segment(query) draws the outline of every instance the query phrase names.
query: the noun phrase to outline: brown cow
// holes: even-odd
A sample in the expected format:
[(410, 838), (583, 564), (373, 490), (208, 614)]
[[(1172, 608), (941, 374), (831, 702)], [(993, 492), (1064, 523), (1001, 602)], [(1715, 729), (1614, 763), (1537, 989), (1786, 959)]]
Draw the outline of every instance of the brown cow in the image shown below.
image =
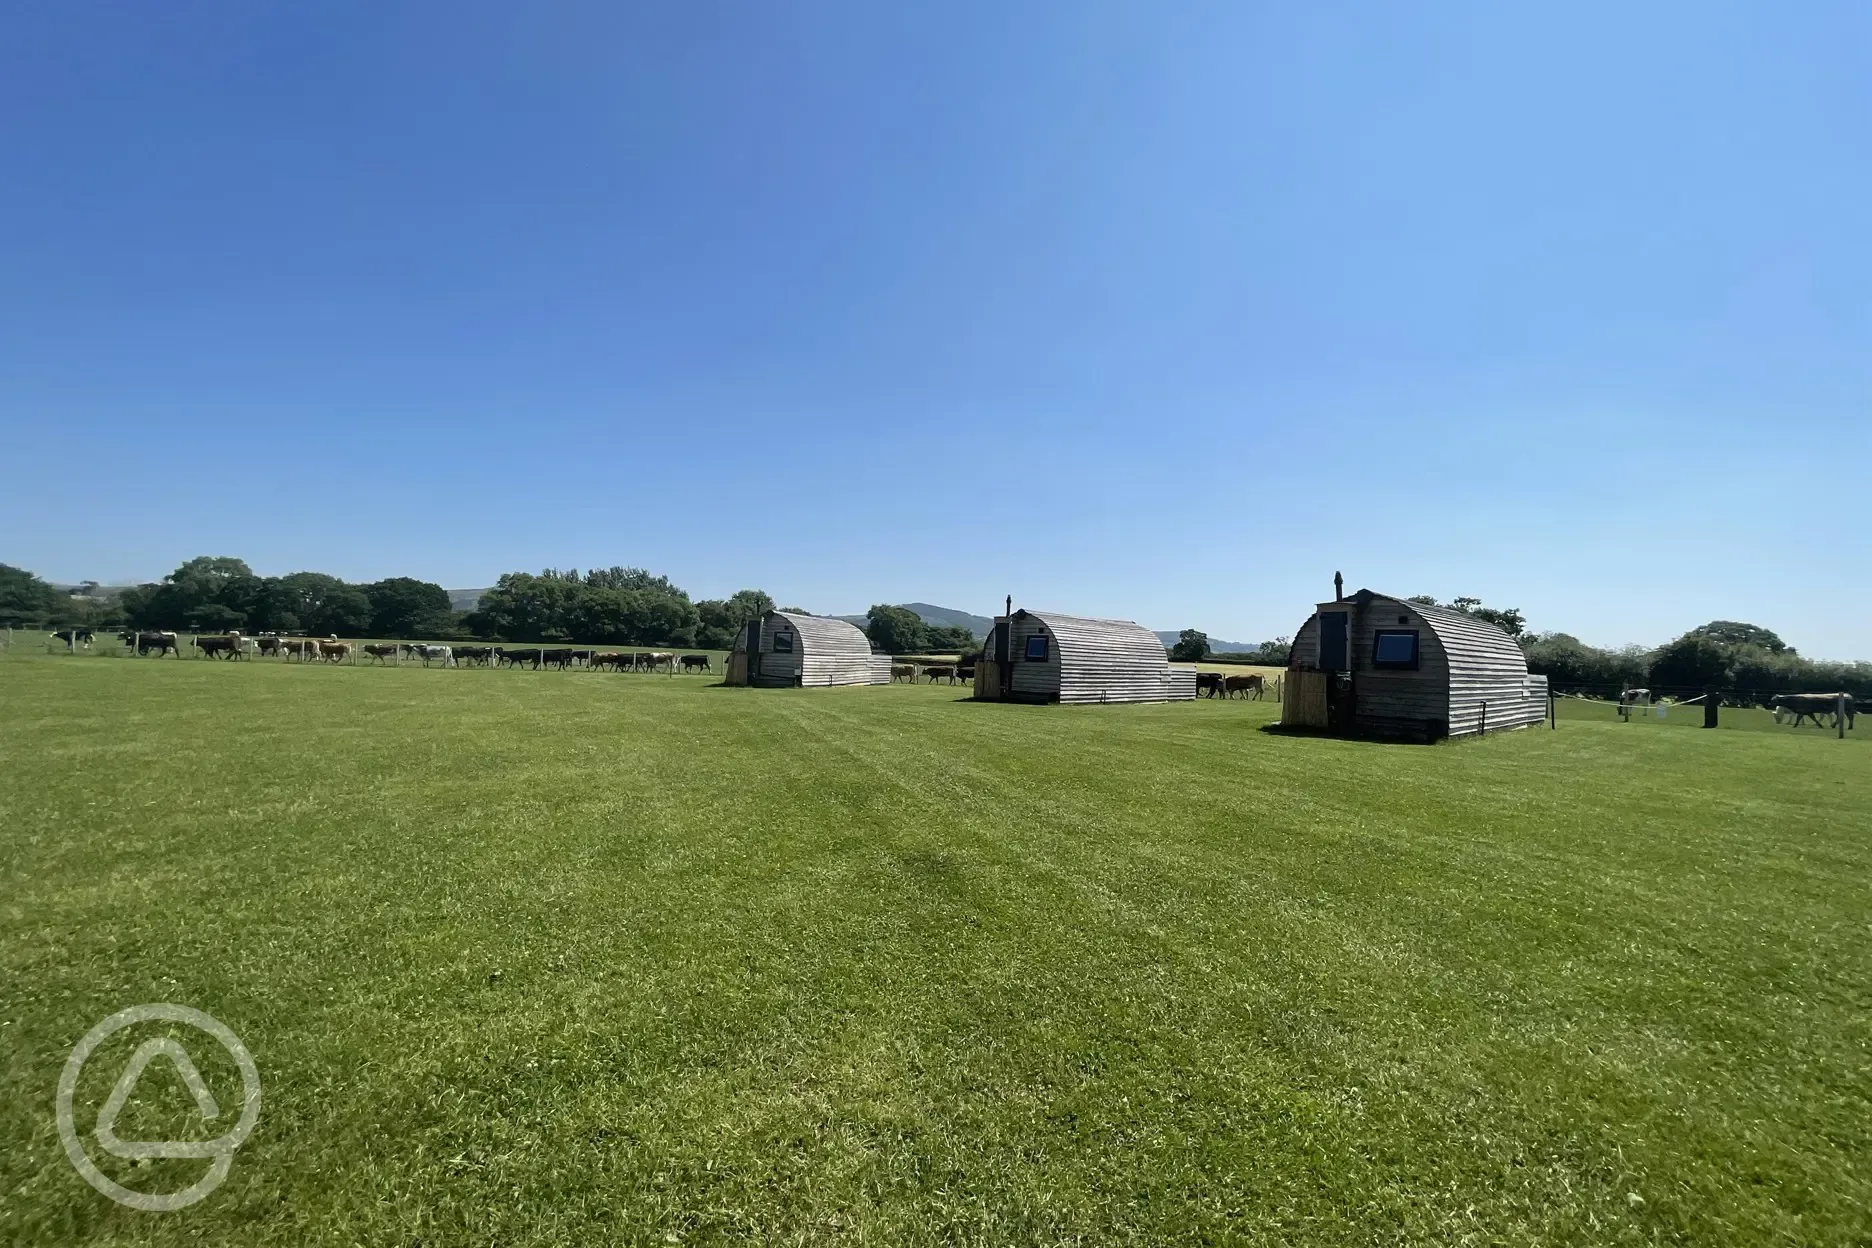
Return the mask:
[(900, 679), (910, 683), (914, 683), (916, 672), (915, 666), (910, 664), (892, 665), (891, 676), (893, 682)]
[(399, 649), (398, 643), (372, 643), (363, 646), (363, 652), (368, 656), (381, 664), (388, 658), (397, 657)]
[(317, 652), (322, 661), (342, 663), (348, 659), (352, 650), (351, 644), (347, 642), (329, 640), (317, 642)]
[(1245, 696), (1259, 700), (1265, 692), (1265, 677), (1261, 674), (1231, 675), (1224, 679), (1224, 696), (1232, 698), (1238, 690)]
[(194, 643), (201, 652), (202, 656), (207, 658), (242, 657), (244, 653), (244, 641), (239, 632), (216, 636), (198, 636)]
[(923, 674), (929, 677), (930, 683), (935, 683), (938, 678), (946, 678), (947, 682), (951, 684), (957, 683), (957, 668), (953, 665), (934, 665), (923, 668)]

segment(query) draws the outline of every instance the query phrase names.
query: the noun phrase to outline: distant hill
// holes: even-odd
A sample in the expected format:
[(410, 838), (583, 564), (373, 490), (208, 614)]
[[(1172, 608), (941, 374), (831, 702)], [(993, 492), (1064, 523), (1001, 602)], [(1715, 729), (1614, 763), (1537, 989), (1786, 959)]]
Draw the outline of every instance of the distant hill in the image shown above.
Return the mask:
[[(1258, 649), (1258, 645), (1218, 639), (1211, 637), (1208, 644), (1209, 654), (1242, 653)], [(1168, 648), (1174, 646), (1180, 638), (1180, 632), (1173, 630), (1157, 630), (1156, 634)]]
[(993, 625), (992, 618), (925, 603), (913, 602), (902, 605), (915, 612), (925, 623), (938, 626), (958, 626), (967, 628), (976, 639), (986, 639)]
[(473, 589), (451, 589), (447, 591), (450, 599), (451, 611), (470, 611), (476, 608), (481, 597), (493, 587)]
[[(927, 624), (938, 626), (958, 626), (968, 628), (973, 636), (978, 640), (986, 638), (993, 624), (993, 619), (950, 608), (924, 603), (906, 603), (901, 605), (912, 611)], [(864, 615), (845, 615), (835, 617), (849, 622), (862, 629), (868, 626), (868, 617)]]

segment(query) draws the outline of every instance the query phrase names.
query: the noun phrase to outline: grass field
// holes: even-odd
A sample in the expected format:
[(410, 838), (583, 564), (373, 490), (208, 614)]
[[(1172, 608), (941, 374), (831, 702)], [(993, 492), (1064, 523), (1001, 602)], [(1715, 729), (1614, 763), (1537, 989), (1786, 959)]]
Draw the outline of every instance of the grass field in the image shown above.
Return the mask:
[[(702, 679), (15, 656), (0, 676), (0, 1243), (193, 1245), (630, 1243), (1073, 1244), (1853, 1244), (1872, 1238), (1871, 735), (1796, 731), (1726, 711), (1737, 731), (1692, 731), (1693, 715), (1626, 725), (1600, 704), (1563, 703), (1560, 727), (1425, 748), (1271, 735), (1272, 702), (1070, 709), (965, 703), (948, 686), (816, 691), (727, 690)], [(259, 1125), (219, 1192), (177, 1214), (135, 1213), (96, 1195), (67, 1162), (53, 1122), (54, 1089), (71, 1046), (106, 1014), (154, 1000), (200, 1007), (230, 1025), (253, 1051), (265, 1090)], [(117, 1125), (125, 1139), (190, 1131), (181, 1093), (151, 1077)], [(189, 1184), (206, 1163), (106, 1161), (106, 1172), (153, 1191)], [(123, 1032), (87, 1065), (77, 1100), (95, 1112), (137, 1038)], [(218, 1096), (239, 1082), (215, 1050), (188, 1045)]]

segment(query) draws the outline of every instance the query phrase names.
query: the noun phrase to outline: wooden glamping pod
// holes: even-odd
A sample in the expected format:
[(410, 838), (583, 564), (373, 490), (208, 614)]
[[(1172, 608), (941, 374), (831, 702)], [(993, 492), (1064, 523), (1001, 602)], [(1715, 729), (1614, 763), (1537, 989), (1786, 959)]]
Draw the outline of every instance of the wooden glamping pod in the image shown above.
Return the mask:
[(1080, 703), (1131, 703), (1195, 699), (1195, 668), (1169, 665), (1164, 645), (1157, 636), (1134, 622), (1083, 618), (1049, 612), (1021, 610), (997, 618), (976, 668), (975, 697), (984, 700)]
[(1435, 739), (1537, 725), (1548, 715), (1547, 677), (1529, 674), (1521, 647), (1500, 628), (1464, 613), (1361, 590), (1351, 596), (1320, 604), (1296, 635), (1291, 649), (1282, 707), (1282, 725), (1322, 729), (1343, 735), (1399, 736)]
[(771, 610), (747, 625), (737, 638), (724, 683), (762, 687), (821, 687), (839, 685), (882, 685), (890, 683), (891, 656), (873, 654), (865, 634), (846, 620)]

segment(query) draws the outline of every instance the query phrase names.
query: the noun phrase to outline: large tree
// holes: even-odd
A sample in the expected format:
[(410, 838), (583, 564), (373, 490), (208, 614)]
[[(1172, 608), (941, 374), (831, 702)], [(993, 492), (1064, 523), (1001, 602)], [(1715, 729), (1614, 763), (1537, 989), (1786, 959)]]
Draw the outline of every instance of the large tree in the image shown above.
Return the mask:
[(895, 654), (914, 654), (924, 652), (928, 646), (928, 627), (915, 612), (904, 606), (876, 604), (867, 612), (868, 622), (867, 635), (874, 649), (882, 653)]
[(1773, 654), (1792, 654), (1797, 653), (1776, 634), (1767, 628), (1744, 622), (1718, 620), (1703, 625), (1691, 631), (1697, 635), (1708, 637), (1725, 645), (1740, 646), (1754, 646)]
[(449, 595), (445, 589), (437, 584), (408, 577), (393, 577), (368, 584), (361, 587), (370, 604), (371, 614), (369, 629), (373, 636), (392, 638), (417, 638), (438, 636), (448, 631), (453, 623)]
[(773, 608), (773, 599), (763, 591), (744, 588), (725, 600), (706, 600), (696, 603), (698, 615), (697, 644), (712, 649), (729, 649), (733, 647), (735, 637), (747, 624)]
[(959, 625), (935, 625), (925, 624), (924, 642), (927, 652), (934, 654), (954, 653), (965, 656), (979, 653), (982, 643), (968, 627)]
[(0, 563), (0, 625), (11, 627), (38, 627), (53, 621), (64, 597), (57, 588), (30, 571)]
[(1203, 631), (1192, 628), (1181, 630), (1178, 641), (1169, 649), (1169, 659), (1179, 662), (1198, 662), (1208, 655), (1209, 638)]
[(1651, 662), (1648, 683), (1653, 690), (1680, 692), (1700, 692), (1707, 686), (1729, 686), (1732, 676), (1733, 648), (1705, 635), (1693, 631), (1658, 649)]

